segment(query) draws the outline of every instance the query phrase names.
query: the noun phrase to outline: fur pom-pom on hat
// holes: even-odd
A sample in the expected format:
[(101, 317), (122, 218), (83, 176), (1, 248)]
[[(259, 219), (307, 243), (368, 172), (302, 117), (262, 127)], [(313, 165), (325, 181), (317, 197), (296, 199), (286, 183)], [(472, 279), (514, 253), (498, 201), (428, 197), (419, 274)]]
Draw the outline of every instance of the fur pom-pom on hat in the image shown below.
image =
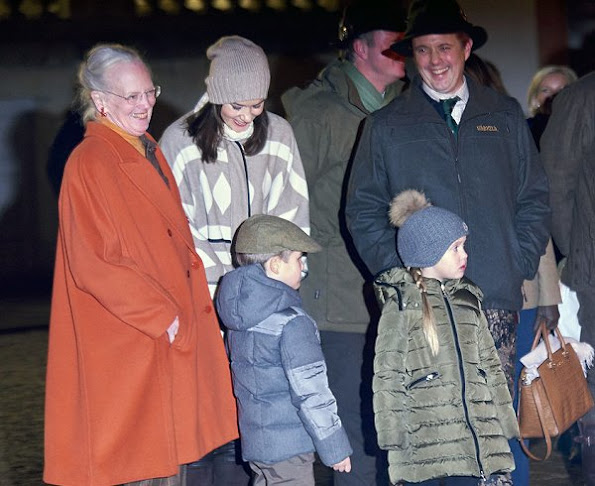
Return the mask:
[(426, 198), (424, 194), (416, 190), (410, 189), (402, 192), (393, 198), (390, 206), (389, 217), (391, 224), (396, 227), (401, 227), (404, 223), (413, 213), (431, 206), (430, 202)]
[(410, 189), (400, 193), (392, 200), (389, 211), (389, 218), (392, 225), (399, 228), (397, 236), (397, 247), (400, 258), (406, 267), (415, 267), (424, 268), (431, 267), (438, 263), (451, 244), (460, 238), (468, 235), (468, 227), (459, 216), (445, 209), (432, 206), (423, 193)]

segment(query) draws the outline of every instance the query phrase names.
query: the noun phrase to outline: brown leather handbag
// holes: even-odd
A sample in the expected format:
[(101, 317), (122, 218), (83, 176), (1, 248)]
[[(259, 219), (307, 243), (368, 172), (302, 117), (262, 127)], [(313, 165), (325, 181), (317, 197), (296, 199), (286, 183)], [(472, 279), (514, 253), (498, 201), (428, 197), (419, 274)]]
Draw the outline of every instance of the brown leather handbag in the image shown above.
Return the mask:
[[(545, 460), (550, 456), (552, 448), (552, 438), (561, 434), (593, 407), (594, 403), (585, 378), (581, 364), (572, 346), (566, 343), (557, 327), (555, 331), (561, 345), (557, 351), (552, 352), (545, 323), (542, 323), (536, 333), (532, 348), (535, 349), (542, 337), (547, 350), (547, 357), (542, 364), (538, 366), (539, 377), (534, 378), (529, 384), (526, 378), (526, 369), (523, 368), (519, 382), (519, 400), (517, 414), (521, 438), (521, 447), (528, 456), (535, 460)], [(539, 458), (532, 454), (525, 445), (523, 439), (545, 438), (547, 448), (545, 457)]]

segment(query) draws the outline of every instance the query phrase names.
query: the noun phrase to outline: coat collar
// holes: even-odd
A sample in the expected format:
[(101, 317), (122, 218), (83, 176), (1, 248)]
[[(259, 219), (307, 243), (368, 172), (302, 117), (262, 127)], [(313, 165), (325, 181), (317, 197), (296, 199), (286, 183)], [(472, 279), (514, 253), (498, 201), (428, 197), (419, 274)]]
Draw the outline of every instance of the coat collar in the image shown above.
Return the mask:
[[(182, 207), (178, 189), (173, 175), (161, 150), (157, 147), (156, 154), (161, 168), (170, 182), (169, 188), (149, 161), (138, 152), (134, 146), (108, 127), (96, 122), (88, 122), (86, 136), (95, 136), (103, 139), (113, 147), (119, 158), (119, 166), (124, 174), (136, 188), (162, 215), (183, 237), (187, 245), (195, 252), (195, 247), (188, 226), (188, 222)], [(154, 142), (154, 139), (150, 134), (146, 133), (147, 137)]]
[[(505, 109), (502, 100), (503, 95), (479, 84), (469, 77), (466, 77), (467, 84), (469, 91), (469, 98), (462, 116), (461, 122), (491, 112), (499, 112)], [(403, 95), (405, 103), (404, 107), (407, 111), (406, 114), (416, 117), (420, 115), (434, 118), (437, 120), (442, 120), (440, 116), (429, 101), (423, 90), (421, 77), (417, 74), (412, 81), (410, 89), (406, 91)]]
[[(374, 282), (378, 297), (383, 301), (386, 300), (386, 297), (396, 291), (404, 299), (416, 301), (421, 301), (421, 295), (412, 277), (407, 269), (400, 267), (395, 267), (381, 273), (376, 277)], [(432, 279), (426, 279), (426, 287), (429, 294), (440, 294), (443, 287), (445, 294), (452, 295), (461, 290), (470, 291), (480, 302), (483, 298), (483, 293), (475, 284), (466, 277), (459, 279), (446, 280), (442, 285), (438, 280)]]

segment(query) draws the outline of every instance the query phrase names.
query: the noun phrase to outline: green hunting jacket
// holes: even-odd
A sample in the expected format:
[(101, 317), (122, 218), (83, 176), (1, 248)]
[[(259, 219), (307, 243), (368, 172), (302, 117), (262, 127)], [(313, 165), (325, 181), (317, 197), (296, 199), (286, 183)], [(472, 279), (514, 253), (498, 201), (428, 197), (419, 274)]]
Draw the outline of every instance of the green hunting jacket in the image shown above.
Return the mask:
[[(320, 330), (327, 331), (365, 333), (371, 319), (370, 312), (377, 313), (377, 308), (371, 284), (372, 278), (359, 258), (346, 227), (344, 217), (344, 193), (352, 157), (359, 135), (361, 122), (370, 113), (363, 105), (356, 87), (342, 69), (341, 64), (348, 61), (336, 60), (327, 65), (314, 81), (304, 88), (292, 87), (281, 98), (288, 119), (295, 133), (307, 180), (310, 199), (311, 236), (324, 247), (321, 252), (308, 255), (309, 275), (303, 282), (300, 291), (305, 308), (318, 324)], [(387, 99), (392, 99), (401, 87), (396, 83), (387, 89)]]

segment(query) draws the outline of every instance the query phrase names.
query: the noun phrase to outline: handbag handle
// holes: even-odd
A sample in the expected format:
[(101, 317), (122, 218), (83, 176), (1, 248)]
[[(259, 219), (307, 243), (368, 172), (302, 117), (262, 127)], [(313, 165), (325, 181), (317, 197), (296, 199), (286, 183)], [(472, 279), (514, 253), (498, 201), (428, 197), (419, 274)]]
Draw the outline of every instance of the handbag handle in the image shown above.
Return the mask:
[[(525, 444), (525, 442), (522, 437), (519, 440), (524, 453), (533, 460), (538, 461), (544, 461), (552, 454), (552, 439), (548, 433), (545, 423), (543, 408), (539, 394), (534, 388), (531, 392), (541, 427), (546, 445), (546, 449), (545, 456), (541, 458), (534, 455)], [(531, 350), (535, 349), (539, 343), (539, 340), (542, 339), (545, 345), (547, 352), (547, 361), (551, 367), (553, 359), (552, 347), (550, 343), (549, 336), (551, 332), (547, 328), (543, 319), (535, 333)], [(558, 338), (563, 353), (566, 353), (566, 342), (557, 325), (553, 330)], [(521, 381), (519, 381), (519, 402), (517, 406), (517, 419), (519, 419), (519, 415), (521, 408)]]
[[(522, 437), (519, 440), (522, 449), (527, 456), (534, 460), (541, 461), (548, 459), (552, 451), (552, 441), (545, 425), (544, 412), (539, 394), (532, 388), (532, 394), (546, 444), (546, 452), (543, 458), (538, 457), (531, 453), (529, 449), (526, 445)], [(550, 366), (552, 365), (553, 355), (549, 338), (550, 331), (548, 331), (544, 320), (542, 320), (536, 332), (531, 350), (536, 348), (541, 338), (543, 340), (547, 351), (547, 359)], [(566, 343), (557, 326), (553, 331), (557, 336), (564, 353), (566, 353)], [(517, 419), (519, 418), (521, 394), (520, 391), (522, 385), (519, 380), (519, 402), (517, 406)]]
[[(526, 446), (525, 442), (522, 437), (518, 439), (521, 447), (525, 454), (532, 459), (538, 461), (543, 461), (549, 458), (551, 454), (552, 450), (552, 441), (550, 436), (545, 426), (544, 414), (539, 394), (532, 390), (532, 393), (538, 416), (543, 432), (544, 438), (546, 442), (546, 452), (543, 458), (538, 457), (530, 452), (529, 448)], [(521, 404), (520, 403), (521, 398), (519, 393), (519, 400), (517, 414), (517, 419)], [(520, 384), (519, 382), (519, 391), (520, 393)]]
[[(545, 320), (542, 320), (535, 334), (535, 335), (531, 350), (535, 349), (538, 345), (541, 338), (545, 345), (547, 353), (547, 358), (550, 363), (552, 362), (553, 356), (549, 339), (549, 335), (552, 331), (548, 331), (546, 327)], [(557, 326), (553, 330), (559, 341), (564, 354), (566, 353), (566, 342), (560, 331)]]

